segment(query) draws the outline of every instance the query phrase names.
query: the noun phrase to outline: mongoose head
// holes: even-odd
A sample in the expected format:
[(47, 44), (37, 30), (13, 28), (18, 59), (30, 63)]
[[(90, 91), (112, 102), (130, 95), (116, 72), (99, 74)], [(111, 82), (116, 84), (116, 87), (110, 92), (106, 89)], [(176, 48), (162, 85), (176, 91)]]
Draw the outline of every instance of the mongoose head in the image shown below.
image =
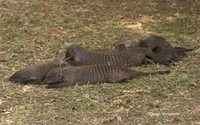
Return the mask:
[(186, 55), (183, 51), (176, 51), (176, 50), (173, 52), (172, 59), (173, 60), (180, 58), (184, 58), (187, 57), (187, 53)]
[(70, 58), (71, 60), (76, 61), (80, 61), (80, 58), (89, 58), (85, 55), (88, 55), (86, 53), (90, 50), (88, 50), (85, 48), (84, 48), (81, 46), (77, 44), (73, 44), (69, 46), (66, 51), (65, 58), (66, 59)]
[(188, 55), (184, 52), (192, 51), (195, 49), (189, 49), (182, 47), (174, 47), (173, 50), (174, 50), (173, 53), (173, 59), (182, 58), (188, 57), (186, 56)]
[(56, 68), (54, 69), (53, 69), (49, 72), (44, 81), (44, 83), (50, 84), (51, 83), (62, 83), (63, 82), (62, 69), (60, 68)]
[[(70, 58), (70, 56), (72, 60), (76, 60), (74, 59), (79, 57), (80, 55), (81, 57), (82, 52), (83, 54), (85, 50), (86, 52), (86, 49), (77, 44), (73, 44), (69, 46), (66, 51), (65, 58), (66, 59)], [(75, 61), (80, 61), (78, 59)]]
[(32, 82), (38, 79), (33, 76), (34, 73), (32, 69), (31, 71), (31, 67), (27, 67), (27, 68), (20, 70), (14, 73), (9, 79), (10, 82), (12, 82), (26, 84), (32, 81)]
[(135, 47), (138, 47), (139, 46), (139, 42), (134, 41), (136, 42), (131, 41), (127, 41), (116, 45), (115, 48), (116, 51), (120, 52), (125, 50), (128, 49)]

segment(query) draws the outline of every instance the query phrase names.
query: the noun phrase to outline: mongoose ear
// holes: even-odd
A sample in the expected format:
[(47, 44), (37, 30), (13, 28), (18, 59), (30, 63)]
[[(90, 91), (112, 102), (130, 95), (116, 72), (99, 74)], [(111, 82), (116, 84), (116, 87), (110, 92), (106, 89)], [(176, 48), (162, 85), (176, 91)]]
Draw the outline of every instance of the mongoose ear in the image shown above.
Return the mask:
[(115, 50), (119, 52), (123, 51), (127, 49), (125, 45), (123, 44), (118, 44), (115, 48)]
[(152, 51), (154, 51), (155, 52), (158, 48), (159, 50), (159, 47), (155, 47)]

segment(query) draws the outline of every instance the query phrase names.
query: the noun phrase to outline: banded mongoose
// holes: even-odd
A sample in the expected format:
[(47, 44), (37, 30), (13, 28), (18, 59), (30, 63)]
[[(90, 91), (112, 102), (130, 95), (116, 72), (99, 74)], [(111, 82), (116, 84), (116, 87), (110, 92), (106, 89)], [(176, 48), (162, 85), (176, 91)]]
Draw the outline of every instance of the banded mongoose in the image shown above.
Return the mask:
[(164, 58), (168, 61), (173, 61), (179, 58), (182, 58), (188, 56), (184, 53), (190, 51), (194, 50), (193, 49), (189, 49), (182, 47), (172, 47), (163, 37), (159, 36), (151, 36), (144, 39), (143, 38), (140, 42), (139, 41), (137, 46), (137, 43), (132, 44), (128, 42), (121, 43), (119, 44), (115, 47), (116, 51), (120, 52), (130, 48), (133, 49), (139, 47), (143, 47), (153, 49), (151, 50), (160, 56)]
[(172, 46), (168, 43), (164, 37), (160, 36), (150, 36), (145, 38), (144, 38), (139, 41), (141, 42), (133, 42), (129, 41), (121, 43), (117, 45), (116, 44), (115, 50), (118, 51), (122, 51), (130, 48), (137, 47), (143, 47), (148, 48), (152, 50), (153, 50), (157, 47), (161, 47), (172, 48)]
[(171, 72), (169, 71), (147, 72), (136, 71), (125, 67), (103, 65), (92, 65), (88, 66), (72, 67), (71, 66), (66, 68), (57, 68), (50, 71), (44, 81), (44, 83), (51, 84), (46, 88), (57, 88), (66, 86), (73, 86), (77, 84), (82, 85), (89, 83), (89, 84), (93, 84), (102, 82), (113, 83), (124, 83), (131, 79), (136, 78), (142, 76), (146, 76), (158, 74), (167, 74)]
[(18, 71), (13, 74), (9, 79), (9, 81), (17, 83), (28, 84), (39, 83), (43, 82), (43, 81), (50, 70), (54, 69), (55, 68), (70, 66), (77, 66), (90, 65), (84, 62), (68, 61), (69, 62), (61, 63), (51, 63), (43, 64), (28, 66), (28, 67)]
[(145, 48), (129, 49), (121, 52), (117, 52), (110, 54), (106, 54), (89, 50), (80, 46), (81, 45), (74, 44), (72, 45), (71, 45), (67, 48), (65, 58), (69, 58), (70, 57), (74, 59), (76, 61), (82, 61), (91, 64), (102, 64), (107, 65), (126, 66), (137, 66), (148, 62), (148, 59), (145, 57), (148, 57), (152, 59), (161, 63), (162, 64), (169, 65), (169, 64), (166, 60), (155, 53), (151, 50), (147, 48)]
[(177, 59), (187, 57), (187, 53), (186, 55), (185, 52), (194, 50), (192, 49), (186, 49), (181, 47), (169, 48), (160, 47), (156, 47), (154, 50), (154, 52), (161, 56), (162, 57), (163, 57), (168, 61), (173, 61)]

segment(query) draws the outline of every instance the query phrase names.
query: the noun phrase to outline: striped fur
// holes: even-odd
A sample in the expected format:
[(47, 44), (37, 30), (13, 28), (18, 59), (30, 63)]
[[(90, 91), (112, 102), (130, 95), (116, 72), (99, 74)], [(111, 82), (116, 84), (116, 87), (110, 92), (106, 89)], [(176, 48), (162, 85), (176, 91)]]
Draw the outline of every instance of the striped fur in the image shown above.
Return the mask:
[(89, 84), (93, 84), (102, 82), (113, 83), (122, 83), (126, 82), (131, 79), (136, 78), (140, 76), (145, 76), (159, 74), (167, 74), (170, 72), (168, 71), (148, 72), (143, 72), (137, 71), (123, 67), (114, 66), (102, 65), (92, 65), (88, 66), (72, 67), (71, 67), (60, 69), (62, 68), (57, 68), (50, 71), (44, 81), (46, 83), (52, 83), (46, 88), (55, 88), (67, 86), (73, 86), (77, 84), (82, 85), (89, 83)]
[[(112, 54), (117, 52), (118, 51), (107, 49), (97, 49), (99, 50), (94, 50), (92, 51), (104, 54)], [(61, 56), (63, 57), (59, 57), (55, 59), (54, 60), (55, 63), (63, 63), (61, 62), (65, 61), (65, 56)], [(72, 61), (74, 59), (67, 59)]]

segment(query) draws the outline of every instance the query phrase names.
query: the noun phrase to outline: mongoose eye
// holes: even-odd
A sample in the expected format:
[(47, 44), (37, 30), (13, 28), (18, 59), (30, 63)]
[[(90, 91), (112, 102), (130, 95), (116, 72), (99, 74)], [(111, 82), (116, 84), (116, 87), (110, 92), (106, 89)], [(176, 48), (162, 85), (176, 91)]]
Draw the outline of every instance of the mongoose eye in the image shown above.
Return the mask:
[(61, 84), (63, 82), (61, 78), (59, 81)]

